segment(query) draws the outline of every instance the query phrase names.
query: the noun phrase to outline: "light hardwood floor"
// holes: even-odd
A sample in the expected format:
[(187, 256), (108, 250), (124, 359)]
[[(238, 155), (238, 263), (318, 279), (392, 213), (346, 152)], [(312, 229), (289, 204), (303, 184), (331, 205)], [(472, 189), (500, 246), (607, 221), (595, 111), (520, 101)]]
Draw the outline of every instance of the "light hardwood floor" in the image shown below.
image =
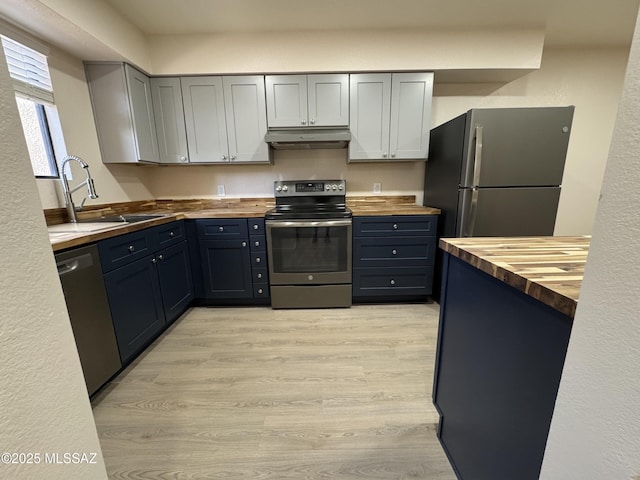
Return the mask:
[(154, 345), (111, 383), (93, 400), (93, 409), (109, 479), (411, 479), (456, 480), (436, 437), (437, 414), (431, 402), (431, 394), (438, 314), (438, 304), (409, 305), (358, 306), (347, 309), (300, 310), (272, 310), (268, 308), (194, 308), (177, 321)]

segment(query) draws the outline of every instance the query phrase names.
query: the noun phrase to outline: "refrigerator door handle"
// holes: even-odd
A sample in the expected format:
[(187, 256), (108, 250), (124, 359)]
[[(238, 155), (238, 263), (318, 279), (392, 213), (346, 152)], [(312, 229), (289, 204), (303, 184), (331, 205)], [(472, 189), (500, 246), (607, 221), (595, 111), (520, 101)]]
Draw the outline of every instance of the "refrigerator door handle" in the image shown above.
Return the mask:
[(477, 213), (477, 206), (479, 193), (478, 190), (480, 182), (480, 178), (483, 144), (483, 127), (480, 125), (476, 125), (475, 130), (475, 153), (474, 160), (473, 183), (471, 193), (471, 199), (469, 211), (469, 217), (467, 223), (466, 221), (462, 232), (462, 236), (467, 237), (473, 236), (474, 229)]

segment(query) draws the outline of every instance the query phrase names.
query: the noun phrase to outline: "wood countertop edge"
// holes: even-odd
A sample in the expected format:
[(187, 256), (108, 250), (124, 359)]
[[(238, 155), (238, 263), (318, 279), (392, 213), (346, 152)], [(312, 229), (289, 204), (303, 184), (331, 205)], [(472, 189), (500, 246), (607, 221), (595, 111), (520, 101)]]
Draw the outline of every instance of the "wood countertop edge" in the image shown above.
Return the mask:
[[(173, 221), (185, 219), (247, 218), (262, 217), (272, 207), (268, 205), (255, 205), (224, 208), (204, 208), (197, 210), (193, 210), (170, 212), (163, 210), (146, 209), (140, 213), (163, 213), (163, 217), (129, 224), (93, 232), (83, 232), (73, 236), (59, 239), (51, 238), (51, 244), (54, 252), (80, 246), (121, 235), (134, 232)], [(350, 206), (355, 216), (368, 216), (423, 215), (436, 215), (440, 213), (440, 209), (415, 205), (387, 205), (383, 203), (375, 205), (362, 205)]]
[(577, 300), (569, 297), (540, 283), (531, 280), (517, 273), (498, 265), (491, 260), (466, 250), (450, 243), (445, 239), (440, 239), (439, 243), (439, 247), (447, 253), (484, 272), (496, 279), (522, 292), (572, 319), (574, 318), (577, 307)]

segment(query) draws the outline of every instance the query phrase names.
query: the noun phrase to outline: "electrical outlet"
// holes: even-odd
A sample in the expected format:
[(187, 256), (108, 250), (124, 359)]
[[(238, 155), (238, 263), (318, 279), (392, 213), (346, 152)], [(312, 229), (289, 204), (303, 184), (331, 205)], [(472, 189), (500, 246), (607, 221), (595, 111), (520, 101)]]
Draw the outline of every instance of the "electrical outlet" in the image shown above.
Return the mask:
[(218, 197), (223, 197), (226, 195), (225, 190), (225, 186), (223, 185), (217, 185), (217, 191)]
[(381, 184), (380, 182), (377, 182), (373, 183), (373, 193), (376, 194), (380, 194), (381, 192)]

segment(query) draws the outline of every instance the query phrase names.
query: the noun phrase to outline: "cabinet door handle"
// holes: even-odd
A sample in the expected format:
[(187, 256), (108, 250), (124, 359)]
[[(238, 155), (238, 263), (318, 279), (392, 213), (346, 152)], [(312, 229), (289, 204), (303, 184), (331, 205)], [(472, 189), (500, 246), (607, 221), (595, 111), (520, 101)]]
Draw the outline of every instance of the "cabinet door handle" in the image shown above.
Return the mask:
[(397, 250), (395, 249), (393, 249), (392, 252), (393, 255), (397, 255)]
[(172, 230), (169, 234), (170, 237), (174, 237), (175, 235), (173, 231)]
[(227, 160), (227, 156), (226, 155), (222, 155), (221, 158), (224, 162), (225, 161)]
[(236, 160), (237, 157), (234, 155), (233, 154), (230, 158), (231, 161)]
[(387, 153), (386, 152), (382, 154), (383, 159), (384, 158), (387, 158)]
[(162, 254), (161, 253), (158, 257), (159, 260), (163, 260), (163, 258), (164, 258)]
[(258, 273), (257, 276), (258, 279), (262, 279), (262, 274), (260, 273)]
[(180, 159), (181, 162), (187, 162), (187, 160), (186, 156), (181, 156)]
[(256, 263), (261, 263), (261, 259), (260, 257), (256, 257)]
[(306, 125), (306, 120), (302, 120), (301, 123), (302, 125)]
[(128, 251), (132, 253), (133, 252), (135, 251), (135, 246), (131, 245), (128, 247)]
[(261, 288), (259, 289), (258, 289), (257, 293), (260, 294), (264, 293), (263, 292), (263, 289)]
[(396, 154), (395, 153), (391, 153), (391, 157), (394, 158), (395, 158)]
[(247, 246), (247, 242), (245, 241), (244, 240), (241, 244), (242, 247), (246, 247)]
[(399, 229), (398, 228), (398, 225), (397, 224), (393, 224), (393, 227), (391, 227), (395, 230)]
[(151, 261), (153, 264), (156, 264), (157, 262), (156, 258), (152, 258)]
[(390, 283), (391, 285), (395, 285), (396, 283), (394, 279), (391, 279)]
[(315, 120), (310, 120), (309, 124), (310, 123), (312, 125), (316, 124), (315, 123)]
[(259, 247), (260, 246), (260, 242), (259, 241), (255, 241), (254, 244), (255, 247)]

